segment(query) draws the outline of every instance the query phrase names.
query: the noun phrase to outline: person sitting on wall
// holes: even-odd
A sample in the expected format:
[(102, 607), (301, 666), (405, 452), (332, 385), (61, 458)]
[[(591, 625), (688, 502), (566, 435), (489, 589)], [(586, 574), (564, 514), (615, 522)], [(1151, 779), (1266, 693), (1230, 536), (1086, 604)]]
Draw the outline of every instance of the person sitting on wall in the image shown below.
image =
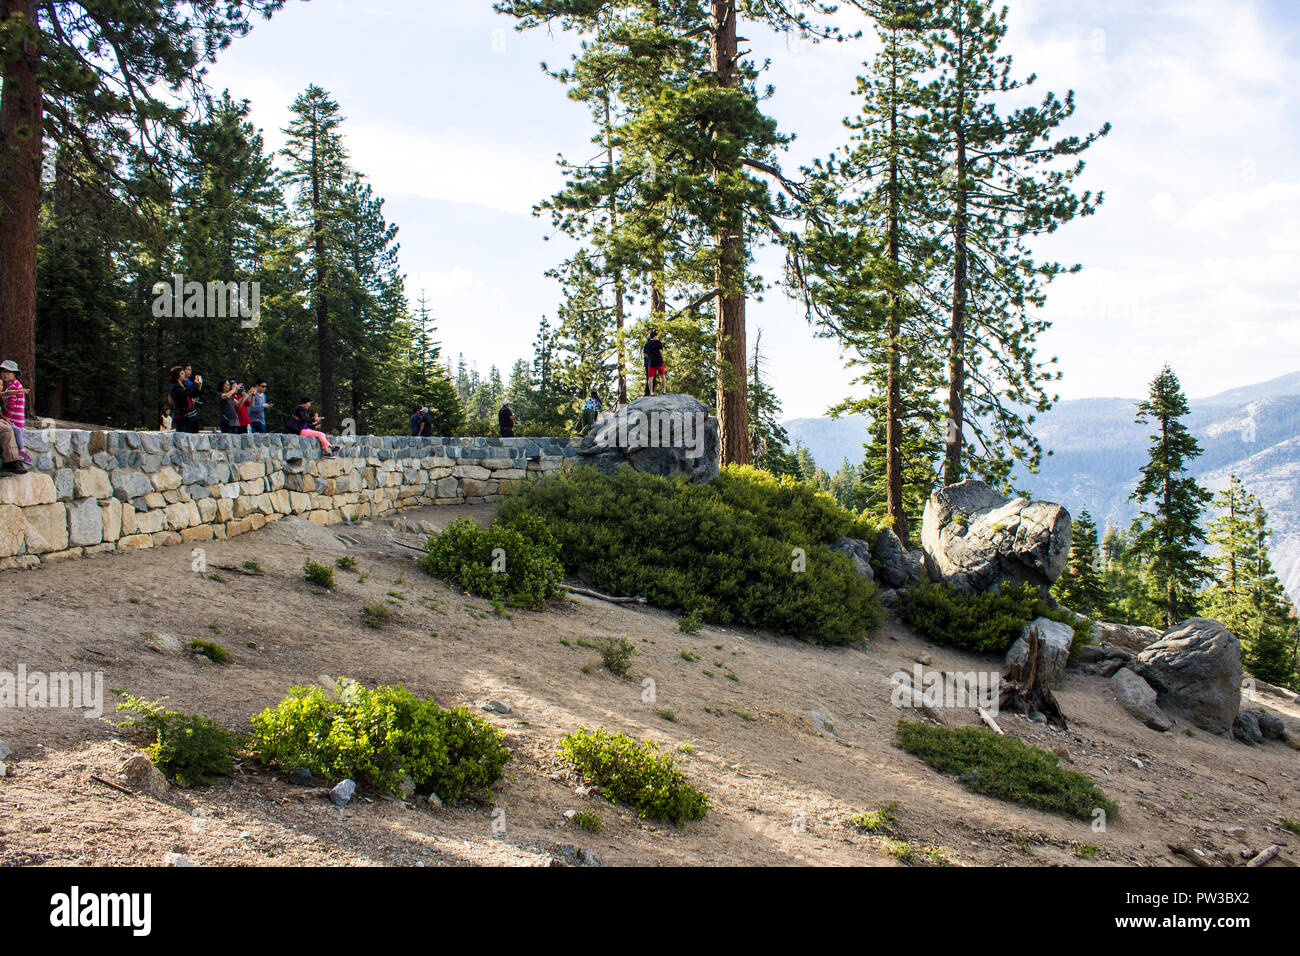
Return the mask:
[(286, 420), (285, 429), (287, 433), (300, 435), (304, 437), (315, 438), (320, 444), (326, 455), (332, 456), (336, 453), (336, 449), (332, 448), (326, 435), (316, 428), (323, 420), (321, 416), (311, 413), (312, 400), (307, 396), (303, 396), (295, 410)]

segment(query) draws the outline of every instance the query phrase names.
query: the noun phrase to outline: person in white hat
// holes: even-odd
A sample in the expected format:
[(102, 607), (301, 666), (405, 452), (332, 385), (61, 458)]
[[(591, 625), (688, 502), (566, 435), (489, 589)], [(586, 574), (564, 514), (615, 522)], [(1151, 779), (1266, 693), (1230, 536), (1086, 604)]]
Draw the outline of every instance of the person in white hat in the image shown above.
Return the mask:
[(8, 359), (0, 363), (0, 396), (3, 400), (3, 417), (5, 422), (11, 429), (19, 458), (26, 462), (31, 462), (30, 456), (25, 452), (23, 436), (25, 425), (25, 403), (28, 392), (18, 379), (19, 367), (14, 360)]

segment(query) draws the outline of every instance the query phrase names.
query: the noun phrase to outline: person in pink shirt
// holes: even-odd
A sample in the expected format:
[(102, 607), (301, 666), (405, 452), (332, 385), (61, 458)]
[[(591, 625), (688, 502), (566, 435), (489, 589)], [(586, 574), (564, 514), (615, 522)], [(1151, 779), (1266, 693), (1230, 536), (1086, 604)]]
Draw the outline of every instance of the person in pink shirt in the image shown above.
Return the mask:
[(31, 463), (31, 459), (24, 449), (23, 431), (25, 426), (25, 403), (28, 390), (24, 389), (18, 378), (19, 367), (13, 359), (0, 362), (0, 396), (3, 400), (3, 417), (12, 429), (17, 449), (22, 460)]

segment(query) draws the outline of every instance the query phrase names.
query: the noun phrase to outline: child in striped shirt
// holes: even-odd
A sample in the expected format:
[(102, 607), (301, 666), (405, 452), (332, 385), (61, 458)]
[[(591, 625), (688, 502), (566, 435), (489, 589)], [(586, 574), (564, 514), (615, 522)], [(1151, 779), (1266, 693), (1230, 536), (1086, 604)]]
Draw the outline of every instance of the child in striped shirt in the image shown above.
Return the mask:
[(19, 367), (13, 359), (0, 362), (0, 380), (3, 384), (0, 390), (0, 396), (3, 400), (3, 417), (12, 428), (15, 440), (21, 459), (27, 463), (32, 460), (24, 448), (23, 438), (25, 423), (25, 401), (28, 390), (24, 389), (18, 378)]

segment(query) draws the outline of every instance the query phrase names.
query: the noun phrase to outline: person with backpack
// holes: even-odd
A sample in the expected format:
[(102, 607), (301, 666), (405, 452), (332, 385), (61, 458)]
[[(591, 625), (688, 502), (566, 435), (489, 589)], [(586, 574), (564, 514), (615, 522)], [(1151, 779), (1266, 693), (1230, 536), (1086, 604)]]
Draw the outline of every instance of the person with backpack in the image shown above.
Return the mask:
[(322, 421), (321, 416), (313, 414), (311, 410), (311, 399), (307, 396), (303, 396), (294, 412), (286, 419), (285, 426), (286, 433), (295, 434), (309, 438), (315, 438), (320, 444), (322, 449), (327, 456), (332, 456), (336, 454), (336, 449), (332, 448), (326, 435), (316, 428)]
[(191, 365), (173, 367), (170, 371), (171, 383), (168, 392), (168, 398), (174, 410), (175, 428), (176, 432), (199, 433), (199, 396), (202, 386), (202, 377), (194, 375)]
[(657, 330), (651, 328), (646, 342), (643, 349), (646, 371), (646, 389), (645, 394), (649, 396), (655, 394), (655, 380), (661, 377), (662, 381), (661, 391), (666, 391), (666, 373), (664, 361), (664, 346), (658, 336)]

